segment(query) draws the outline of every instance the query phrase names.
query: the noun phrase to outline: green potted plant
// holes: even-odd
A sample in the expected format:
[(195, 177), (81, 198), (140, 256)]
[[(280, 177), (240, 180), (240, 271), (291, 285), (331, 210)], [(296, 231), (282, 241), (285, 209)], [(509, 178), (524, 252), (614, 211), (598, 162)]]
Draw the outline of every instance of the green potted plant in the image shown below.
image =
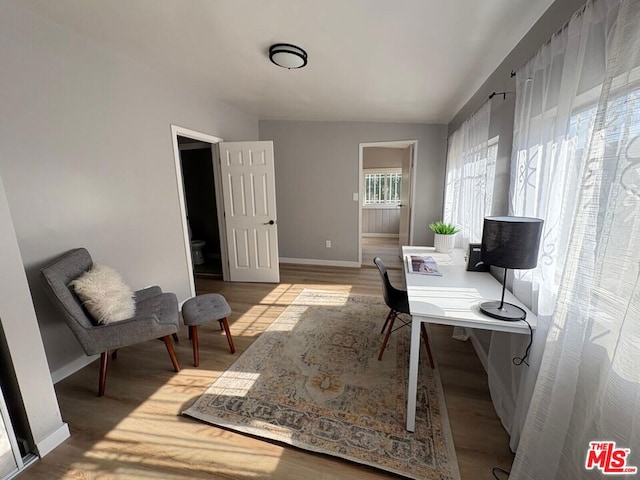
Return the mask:
[(439, 221), (429, 224), (429, 228), (434, 232), (434, 245), (436, 252), (444, 253), (448, 253), (452, 251), (454, 247), (455, 235), (460, 229), (456, 226), (442, 221)]

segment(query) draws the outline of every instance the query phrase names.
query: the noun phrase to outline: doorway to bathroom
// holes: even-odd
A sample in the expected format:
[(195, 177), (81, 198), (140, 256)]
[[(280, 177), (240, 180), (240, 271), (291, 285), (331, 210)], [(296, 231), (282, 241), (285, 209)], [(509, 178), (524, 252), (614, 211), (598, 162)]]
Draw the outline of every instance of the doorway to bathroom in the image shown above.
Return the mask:
[[(181, 214), (186, 264), (189, 272), (205, 275), (220, 275), (210, 270), (207, 260), (212, 264), (218, 259), (223, 281), (279, 283), (279, 263), (273, 145), (272, 141), (223, 142), (221, 138), (171, 124), (172, 140), (175, 163), (179, 205)], [(189, 168), (187, 155), (183, 153), (192, 150), (209, 150), (202, 157), (204, 166), (210, 174), (197, 169), (193, 175), (203, 184), (202, 189), (210, 196), (202, 215), (206, 224), (199, 224), (194, 214), (201, 207), (198, 194), (186, 193), (191, 175), (183, 175), (183, 168)], [(189, 275), (192, 297), (196, 294), (195, 275)], [(207, 249), (206, 237), (216, 249)]]
[(179, 135), (177, 136), (181, 167), (186, 217), (191, 249), (191, 257), (194, 275), (200, 275), (222, 277), (222, 254), (216, 188), (212, 143)]

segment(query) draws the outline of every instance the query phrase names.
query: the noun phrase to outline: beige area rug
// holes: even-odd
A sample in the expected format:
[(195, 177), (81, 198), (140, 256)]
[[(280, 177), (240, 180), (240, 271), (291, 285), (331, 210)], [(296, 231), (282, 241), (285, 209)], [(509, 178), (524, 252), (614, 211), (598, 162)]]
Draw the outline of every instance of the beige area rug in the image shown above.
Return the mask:
[(405, 431), (406, 397), (409, 356), (409, 328), (400, 329), (392, 335), (382, 361), (376, 359), (382, 340), (380, 331), (389, 309), (376, 297), (350, 295), (346, 293), (304, 290), (280, 316), (247, 350), (184, 414), (223, 427), (368, 465), (416, 479), (459, 480), (459, 472), (438, 371), (430, 369), (422, 345), (415, 434)]

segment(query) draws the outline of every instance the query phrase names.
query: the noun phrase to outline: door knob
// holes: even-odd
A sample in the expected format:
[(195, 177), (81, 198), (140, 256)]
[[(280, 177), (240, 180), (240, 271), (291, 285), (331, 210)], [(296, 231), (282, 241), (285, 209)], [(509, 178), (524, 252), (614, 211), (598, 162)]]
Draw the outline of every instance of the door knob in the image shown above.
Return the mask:
[(274, 220), (270, 220), (269, 222), (264, 223), (264, 225), (274, 225), (275, 223), (275, 221)]

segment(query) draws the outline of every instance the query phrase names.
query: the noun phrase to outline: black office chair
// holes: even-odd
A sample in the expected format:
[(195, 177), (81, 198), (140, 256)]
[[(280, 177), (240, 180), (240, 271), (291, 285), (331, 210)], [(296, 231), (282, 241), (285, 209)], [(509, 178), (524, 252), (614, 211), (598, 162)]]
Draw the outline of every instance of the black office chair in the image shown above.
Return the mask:
[[(381, 334), (386, 331), (385, 337), (378, 356), (378, 360), (381, 360), (391, 333), (399, 328), (406, 326), (411, 325), (411, 321), (406, 321), (397, 315), (404, 314), (410, 315), (408, 296), (406, 290), (401, 290), (397, 289), (391, 285), (385, 265), (380, 257), (376, 257), (373, 261), (380, 273), (383, 283), (383, 294), (386, 305), (391, 309), (381, 330)], [(428, 337), (424, 323), (421, 321), (421, 333), (429, 358), (431, 368), (434, 368), (434, 364), (431, 351), (429, 346)], [(398, 319), (404, 324), (394, 330), (393, 326), (396, 319)]]

